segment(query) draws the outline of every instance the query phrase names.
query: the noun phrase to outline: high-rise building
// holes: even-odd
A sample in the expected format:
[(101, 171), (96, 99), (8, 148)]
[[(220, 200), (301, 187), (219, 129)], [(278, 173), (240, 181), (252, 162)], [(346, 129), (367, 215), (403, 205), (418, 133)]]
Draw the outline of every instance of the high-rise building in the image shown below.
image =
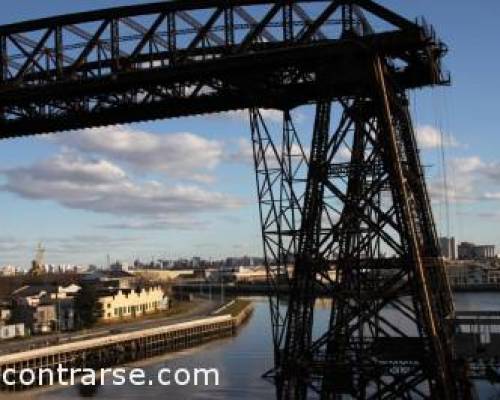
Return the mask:
[(440, 237), (439, 241), (441, 252), (442, 257), (449, 260), (455, 260), (456, 258), (456, 249), (455, 238), (453, 237), (447, 238), (449, 237)]
[(484, 259), (493, 258), (496, 256), (495, 249), (495, 245), (475, 245), (474, 243), (466, 242), (461, 242), (458, 247), (458, 258), (462, 260), (479, 259)]
[(191, 264), (192, 262), (192, 267), (195, 268), (199, 268), (201, 265), (201, 258), (199, 257), (192, 257)]

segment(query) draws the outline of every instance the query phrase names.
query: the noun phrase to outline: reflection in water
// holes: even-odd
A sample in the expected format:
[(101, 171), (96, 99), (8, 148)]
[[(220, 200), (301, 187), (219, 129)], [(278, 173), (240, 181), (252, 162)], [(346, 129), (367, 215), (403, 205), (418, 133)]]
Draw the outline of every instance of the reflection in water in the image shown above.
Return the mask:
[[(172, 370), (176, 368), (218, 368), (220, 375), (220, 385), (216, 387), (175, 386), (163, 387), (156, 383), (146, 387), (133, 386), (129, 384), (124, 386), (106, 386), (92, 388), (93, 393), (85, 396), (79, 387), (69, 388), (59, 388), (52, 391), (41, 393), (37, 398), (41, 400), (61, 400), (85, 397), (93, 397), (99, 400), (124, 399), (152, 399), (156, 398), (194, 400), (259, 400), (275, 400), (274, 386), (262, 378), (262, 374), (272, 368), (272, 343), (270, 331), (270, 322), (267, 299), (255, 298), (255, 311), (249, 323), (243, 327), (237, 336), (216, 341), (192, 350), (188, 350), (152, 360), (147, 364), (126, 365), (128, 370), (140, 365), (146, 372), (149, 378), (155, 378), (159, 370), (166, 367)], [(500, 303), (500, 293), (481, 293), (477, 294), (457, 294), (456, 299), (457, 310), (498, 310)], [(317, 303), (319, 319), (315, 322), (316, 335), (323, 330), (328, 320), (330, 305), (329, 301), (322, 301)], [(480, 389), (481, 399), (500, 399), (497, 387), (484, 382), (479, 385)]]
[(315, 307), (318, 310), (325, 310), (329, 311), (331, 309), (332, 305), (332, 299), (328, 298), (322, 298), (316, 300)]

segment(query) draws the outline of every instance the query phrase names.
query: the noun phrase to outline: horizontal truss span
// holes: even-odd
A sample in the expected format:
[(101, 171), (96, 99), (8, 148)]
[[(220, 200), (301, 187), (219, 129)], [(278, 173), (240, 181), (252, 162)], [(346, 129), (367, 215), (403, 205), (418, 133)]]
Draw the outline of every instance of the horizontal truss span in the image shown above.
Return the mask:
[[(345, 1), (329, 0), (267, 1), (260, 0), (188, 1), (182, 0), (94, 11), (0, 26), (0, 138), (4, 138), (113, 124), (220, 112), (253, 107), (289, 109), (325, 98), (360, 95), (369, 88), (368, 74), (359, 60), (374, 53), (384, 56), (392, 66), (396, 83), (404, 89), (447, 83), (437, 66), (446, 48), (426, 25), (413, 23), (368, 0)], [(342, 17), (343, 3), (350, 3), (357, 16), (350, 35), (346, 36)], [(376, 32), (366, 21), (371, 16), (386, 20), (385, 26)]]

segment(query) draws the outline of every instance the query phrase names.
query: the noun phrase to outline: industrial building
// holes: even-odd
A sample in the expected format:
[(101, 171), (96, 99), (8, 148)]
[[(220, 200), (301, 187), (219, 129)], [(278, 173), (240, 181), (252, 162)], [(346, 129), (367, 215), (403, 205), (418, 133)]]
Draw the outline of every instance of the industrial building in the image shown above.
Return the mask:
[(110, 321), (118, 319), (133, 318), (157, 312), (166, 307), (164, 293), (162, 287), (151, 287), (137, 290), (120, 289), (111, 295), (99, 297), (99, 301), (102, 306), (102, 320), (106, 321)]
[(493, 258), (496, 257), (495, 249), (495, 245), (477, 245), (473, 243), (467, 242), (461, 242), (458, 246), (458, 258), (461, 260), (472, 260)]

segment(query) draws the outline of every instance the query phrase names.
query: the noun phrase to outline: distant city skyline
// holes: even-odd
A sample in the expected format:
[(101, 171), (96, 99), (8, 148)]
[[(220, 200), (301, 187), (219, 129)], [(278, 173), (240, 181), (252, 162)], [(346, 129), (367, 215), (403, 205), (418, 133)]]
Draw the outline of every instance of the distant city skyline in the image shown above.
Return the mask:
[[(29, 266), (39, 241), (47, 248), (47, 259), (56, 264), (105, 264), (106, 255), (123, 260), (190, 257), (197, 255), (216, 258), (249, 254), (261, 256), (262, 249), (248, 119), (244, 111), (225, 114), (134, 124), (4, 141), (0, 142), (0, 265)], [(458, 242), (464, 241), (500, 245), (499, 225), (500, 221), (500, 136), (497, 131), (500, 55), (491, 50), (491, 40), (498, 35), (496, 16), (500, 14), (500, 2), (485, 0), (476, 8), (465, 2), (423, 0), (409, 4), (394, 0), (387, 0), (382, 3), (411, 19), (424, 15), (451, 49), (445, 64), (452, 74), (453, 85), (449, 88), (435, 88), (412, 93), (410, 99), (438, 229), (440, 236), (454, 236)], [(77, 2), (24, 0), (4, 4), (0, 24), (103, 7), (146, 2), (135, 0), (81, 0)], [(313, 120), (311, 107), (302, 107), (294, 111), (298, 132), (310, 133)], [(441, 147), (445, 148), (449, 206), (447, 210), (443, 186), (443, 167)], [(275, 125), (280, 119), (279, 111), (267, 110), (264, 115)]]
[[(100, 263), (81, 264), (77, 263), (54, 263), (49, 260), (37, 261), (47, 272), (81, 272), (86, 270), (91, 267), (107, 269), (115, 266), (136, 267), (156, 267), (167, 268), (185, 265), (193, 268), (210, 265), (242, 266), (259, 265), (263, 265), (263, 257), (247, 255), (239, 256), (230, 256), (217, 258), (197, 256), (173, 258), (169, 259), (164, 258), (138, 259), (129, 260), (118, 258), (112, 258), (108, 254), (105, 261)], [(10, 271), (12, 266), (18, 270), (26, 272), (30, 269), (32, 263), (37, 257), (36, 253), (28, 265), (0, 264), (0, 276), (5, 270)]]

